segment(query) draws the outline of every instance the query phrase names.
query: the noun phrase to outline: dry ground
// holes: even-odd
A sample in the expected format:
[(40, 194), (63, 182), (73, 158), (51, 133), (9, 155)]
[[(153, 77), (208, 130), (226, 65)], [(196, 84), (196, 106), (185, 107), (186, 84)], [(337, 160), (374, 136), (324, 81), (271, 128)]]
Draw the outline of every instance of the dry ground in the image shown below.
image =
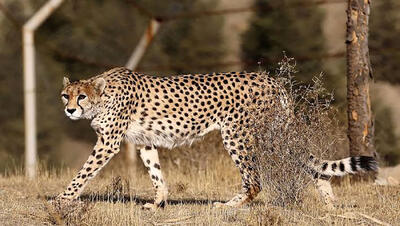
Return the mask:
[[(152, 212), (141, 209), (141, 203), (154, 197), (149, 178), (141, 167), (128, 170), (124, 167), (120, 157), (111, 162), (102, 173), (92, 181), (85, 191), (82, 199), (85, 204), (79, 208), (66, 210), (70, 215), (63, 218), (62, 213), (58, 212), (45, 200), (49, 197), (53, 197), (65, 187), (77, 169), (69, 170), (42, 170), (38, 179), (32, 182), (19, 174), (0, 177), (0, 225), (44, 225), (68, 222), (79, 225), (172, 225), (176, 224), (227, 225), (329, 225), (374, 225), (383, 224), (400, 225), (400, 186), (377, 186), (365, 183), (356, 183), (351, 185), (347, 178), (341, 184), (334, 186), (334, 191), (337, 197), (337, 208), (333, 210), (326, 209), (319, 198), (317, 193), (310, 187), (309, 194), (302, 204), (284, 209), (268, 205), (268, 191), (263, 191), (253, 204), (239, 209), (228, 208), (216, 209), (212, 207), (212, 202), (218, 200), (228, 200), (240, 189), (240, 178), (228, 155), (214, 155), (207, 157), (200, 154), (194, 158), (186, 157), (184, 151), (178, 150), (172, 153), (183, 158), (163, 158), (162, 164), (170, 189), (170, 202), (166, 209)], [(121, 179), (119, 184), (115, 182), (119, 175)], [(75, 213), (84, 217), (73, 217)], [(163, 155), (169, 154), (164, 150)]]

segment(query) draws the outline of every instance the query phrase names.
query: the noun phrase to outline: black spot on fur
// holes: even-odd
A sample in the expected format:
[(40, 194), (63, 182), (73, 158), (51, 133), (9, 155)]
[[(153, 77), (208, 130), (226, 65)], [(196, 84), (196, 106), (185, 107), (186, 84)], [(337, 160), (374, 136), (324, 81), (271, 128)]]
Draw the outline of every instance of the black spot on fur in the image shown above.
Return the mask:
[(336, 170), (337, 166), (336, 162), (335, 164), (334, 162), (331, 167), (332, 167), (332, 171), (334, 172)]
[(328, 165), (328, 163), (324, 162), (326, 163), (323, 163), (322, 167), (322, 171), (325, 171), (327, 169)]
[(358, 171), (357, 170), (357, 161), (356, 157), (351, 157), (350, 162), (351, 170), (354, 172)]
[(329, 180), (331, 177), (331, 176), (323, 174), (320, 174), (319, 177), (319, 179), (325, 180)]
[(341, 171), (344, 172), (345, 170), (345, 166), (341, 161), (339, 166)]

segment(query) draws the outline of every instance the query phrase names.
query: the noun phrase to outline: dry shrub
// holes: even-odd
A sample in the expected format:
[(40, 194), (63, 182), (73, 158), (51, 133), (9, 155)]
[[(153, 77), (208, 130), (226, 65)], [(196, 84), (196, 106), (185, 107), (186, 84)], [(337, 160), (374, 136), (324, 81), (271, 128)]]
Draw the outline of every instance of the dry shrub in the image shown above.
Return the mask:
[(44, 201), (45, 205), (48, 215), (48, 219), (50, 223), (58, 225), (83, 225), (84, 220), (90, 217), (92, 213), (92, 208), (94, 207), (94, 203), (86, 201), (85, 202), (76, 200), (72, 201), (64, 200), (54, 200), (51, 205)]
[[(331, 105), (332, 98), (332, 94), (327, 93), (322, 84), (322, 76), (315, 77), (310, 85), (305, 85), (299, 84), (294, 80), (295, 66), (292, 59), (285, 56), (283, 60), (279, 63), (279, 67), (276, 71), (276, 80), (280, 83), (281, 87), (285, 87), (290, 100), (289, 109), (281, 107), (281, 104), (276, 104), (272, 106), (268, 103), (253, 105), (250, 106), (252, 122), (250, 128), (251, 132), (254, 136), (250, 144), (250, 149), (255, 157), (260, 175), (261, 184), (264, 190), (271, 195), (271, 204), (285, 207), (292, 204), (298, 204), (302, 199), (306, 188), (311, 181), (310, 176), (305, 165), (309, 159), (310, 152), (319, 157), (328, 151), (332, 154), (334, 145), (337, 140), (337, 127), (336, 122), (333, 118), (335, 112)], [(274, 103), (280, 103), (278, 99)]]
[(274, 208), (270, 208), (270, 207), (266, 208), (260, 207), (254, 207), (256, 208), (252, 208), (251, 212), (250, 212), (248, 221), (249, 225), (284, 225), (284, 216), (282, 216), (282, 212)]
[(129, 194), (130, 192), (130, 187), (129, 180), (125, 179), (122, 179), (121, 176), (116, 176), (112, 178), (111, 182), (106, 188), (106, 196), (107, 200), (115, 202), (119, 201), (124, 202), (125, 200), (125, 194)]
[(46, 212), (48, 213), (48, 221), (53, 224), (62, 225), (84, 225), (85, 220), (89, 218), (93, 213), (92, 209), (95, 205), (96, 201), (100, 201), (102, 200), (106, 201), (119, 202), (117, 201), (124, 202), (125, 200), (125, 194), (129, 194), (129, 181), (123, 179), (119, 176), (113, 177), (110, 184), (106, 186), (106, 195), (98, 194), (90, 195), (89, 198), (83, 201), (79, 200), (65, 200), (57, 199), (53, 200), (49, 203), (44, 200)]

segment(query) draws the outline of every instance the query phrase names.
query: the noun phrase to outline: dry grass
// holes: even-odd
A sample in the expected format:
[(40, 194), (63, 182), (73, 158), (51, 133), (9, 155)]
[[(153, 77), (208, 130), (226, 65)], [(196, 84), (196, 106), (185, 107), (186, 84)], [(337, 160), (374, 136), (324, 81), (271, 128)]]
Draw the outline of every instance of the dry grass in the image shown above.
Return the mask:
[[(294, 206), (290, 209), (269, 205), (268, 191), (264, 190), (258, 198), (249, 206), (237, 209), (231, 208), (214, 209), (211, 204), (214, 200), (229, 200), (240, 188), (240, 176), (226, 153), (224, 156), (214, 155), (215, 159), (206, 163), (206, 169), (195, 167), (184, 170), (179, 169), (172, 161), (167, 161), (163, 166), (170, 189), (170, 201), (166, 209), (153, 212), (142, 210), (140, 205), (144, 202), (153, 198), (150, 180), (142, 169), (129, 173), (121, 167), (120, 162), (116, 162), (93, 180), (83, 194), (82, 203), (69, 204), (61, 211), (50, 204), (46, 199), (54, 196), (64, 189), (74, 174), (68, 170), (58, 173), (43, 170), (37, 180), (29, 181), (19, 174), (0, 178), (0, 225), (33, 225), (62, 224), (69, 223), (73, 225), (157, 225), (192, 224), (215, 225), (285, 225), (289, 224), (308, 225), (332, 224), (337, 225), (374, 224), (374, 218), (383, 222), (395, 225), (400, 221), (400, 187), (388, 187), (374, 186), (370, 184), (358, 183), (352, 185), (346, 180), (339, 186), (333, 187), (338, 199), (336, 210), (327, 210), (311, 185), (306, 191), (306, 197), (301, 205)], [(182, 159), (180, 164), (187, 166), (191, 164), (190, 160)]]

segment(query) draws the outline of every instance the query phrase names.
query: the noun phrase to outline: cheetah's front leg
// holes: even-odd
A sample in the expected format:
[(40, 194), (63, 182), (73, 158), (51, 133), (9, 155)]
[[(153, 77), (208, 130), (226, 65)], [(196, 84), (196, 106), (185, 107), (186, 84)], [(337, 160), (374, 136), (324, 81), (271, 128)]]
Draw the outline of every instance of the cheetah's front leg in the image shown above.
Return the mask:
[(86, 185), (88, 184), (89, 180), (96, 176), (96, 175), (109, 161), (113, 156), (119, 152), (120, 141), (116, 140), (112, 140), (107, 136), (99, 136), (93, 151), (81, 169), (68, 186), (65, 191), (58, 195), (56, 199), (68, 199), (70, 200), (77, 199), (83, 190)]
[(154, 147), (147, 146), (140, 149), (140, 155), (147, 169), (152, 181), (153, 186), (156, 190), (156, 197), (154, 203), (146, 203), (143, 207), (147, 209), (154, 210), (160, 207), (164, 208), (166, 204), (168, 194), (168, 190), (167, 185), (163, 177), (161, 170), (157, 149)]

